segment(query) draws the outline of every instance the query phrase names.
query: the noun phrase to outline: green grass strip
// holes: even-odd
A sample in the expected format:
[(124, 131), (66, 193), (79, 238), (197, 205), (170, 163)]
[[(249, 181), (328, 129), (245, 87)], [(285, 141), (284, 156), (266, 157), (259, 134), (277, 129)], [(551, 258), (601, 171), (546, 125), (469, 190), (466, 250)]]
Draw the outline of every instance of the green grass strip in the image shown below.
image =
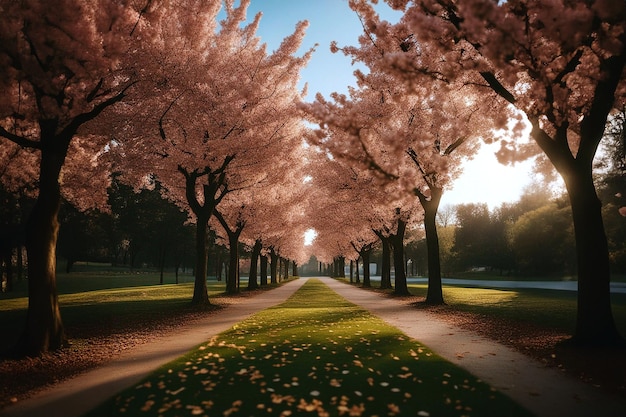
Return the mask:
[(529, 416), (529, 412), (462, 369), (444, 360), (416, 341), (362, 309), (347, 301), (318, 280), (310, 279), (287, 302), (260, 312), (200, 346), (178, 360), (168, 364), (134, 387), (130, 388), (92, 412), (87, 416), (286, 416), (299, 415), (322, 416), (482, 416), (486, 415)]

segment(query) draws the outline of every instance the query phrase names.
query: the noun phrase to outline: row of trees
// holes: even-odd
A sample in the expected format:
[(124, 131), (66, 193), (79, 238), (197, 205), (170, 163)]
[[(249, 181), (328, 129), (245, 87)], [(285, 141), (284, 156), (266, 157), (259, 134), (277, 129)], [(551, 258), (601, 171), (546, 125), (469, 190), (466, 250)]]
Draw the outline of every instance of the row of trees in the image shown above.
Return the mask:
[[(313, 181), (336, 201), (319, 205), (313, 212), (342, 200), (347, 214), (332, 210), (331, 219), (316, 219), (315, 229), (320, 233), (315, 251), (329, 262), (334, 258), (355, 258), (380, 238), (383, 254), (401, 242), (407, 226), (422, 221), (428, 250), (428, 303), (442, 303), (440, 241), (435, 221), (442, 193), (459, 172), (460, 162), (473, 156), (479, 140), (502, 143), (497, 157), (504, 163), (535, 157), (541, 165), (557, 171), (565, 182), (573, 226), (576, 270), (578, 281), (578, 309), (574, 341), (583, 344), (613, 344), (622, 340), (616, 329), (611, 309), (609, 245), (604, 227), (602, 207), (594, 182), (593, 161), (608, 124), (616, 120), (625, 98), (624, 68), (626, 61), (626, 7), (623, 2), (558, 1), (547, 4), (523, 0), (496, 2), (485, 0), (387, 0), (388, 5), (405, 13), (397, 24), (381, 21), (370, 1), (353, 0), (349, 3), (364, 25), (358, 46), (330, 46), (334, 51), (344, 53), (366, 68), (355, 72), (358, 84), (346, 95), (332, 94), (330, 99), (318, 95), (313, 103), (300, 104), (305, 117), (319, 126), (309, 134), (308, 141), (320, 150), (319, 166), (332, 165), (342, 173), (336, 182), (316, 170)], [(394, 257), (398, 293), (406, 292), (404, 265), (400, 256)], [(551, 216), (552, 210), (541, 218), (555, 230), (563, 226), (563, 216)], [(348, 226), (340, 231), (330, 227), (338, 221)], [(476, 184), (477, 193), (489, 184)], [(530, 131), (531, 142), (524, 140)]]
[[(138, 190), (159, 186), (159, 193), (185, 211), (196, 229), (193, 303), (209, 303), (206, 285), (208, 229), (222, 230), (231, 254), (229, 291), (237, 290), (238, 241), (274, 256), (299, 260), (303, 257), (301, 242), (306, 227), (299, 213), (303, 180), (301, 148), (303, 125), (294, 105), (304, 94), (297, 87), (299, 75), (313, 50), (297, 55), (307, 24), (303, 22), (271, 53), (256, 34), (261, 14), (248, 21), (246, 13), (250, 0), (211, 2), (199, 0), (178, 0), (164, 3), (100, 0), (87, 3), (73, 0), (12, 2), (0, 0), (0, 122), (2, 183), (7, 191), (15, 196), (27, 189), (36, 200), (25, 222), (24, 241), (28, 256), (29, 305), (25, 329), (17, 350), (34, 355), (64, 346), (66, 339), (56, 293), (56, 252), (59, 233), (59, 213), (62, 197), (80, 210), (109, 210), (107, 189), (112, 177)], [(131, 207), (124, 207), (119, 215), (132, 216)], [(149, 221), (144, 214), (136, 214), (140, 222)], [(159, 223), (155, 210), (149, 220)]]
[[(460, 163), (474, 154), (480, 141), (500, 141), (503, 163), (534, 156), (549, 162), (565, 181), (573, 219), (579, 289), (579, 305), (575, 338), (579, 343), (604, 344), (620, 341), (611, 313), (609, 252), (600, 203), (592, 177), (593, 160), (608, 122), (624, 104), (624, 67), (626, 63), (626, 7), (623, 2), (558, 0), (548, 6), (527, 0), (496, 2), (489, 0), (387, 0), (391, 6), (405, 13), (397, 24), (381, 21), (369, 0), (350, 0), (364, 27), (358, 46), (330, 46), (366, 68), (355, 72), (358, 84), (346, 95), (334, 94), (306, 103), (296, 83), (313, 50), (297, 55), (307, 26), (303, 21), (271, 54), (256, 35), (260, 14), (249, 22), (245, 15), (250, 0), (217, 2), (178, 0), (165, 3), (100, 0), (87, 3), (74, 0), (17, 2), (0, 0), (0, 122), (2, 183), (12, 196), (28, 191), (37, 198), (25, 226), (29, 282), (29, 311), (20, 351), (35, 354), (64, 345), (65, 337), (56, 295), (55, 254), (59, 228), (58, 217), (62, 195), (77, 208), (107, 210), (107, 187), (113, 172), (136, 190), (159, 184), (162, 195), (186, 211), (196, 229), (194, 303), (208, 303), (206, 250), (208, 229), (223, 230), (231, 255), (229, 291), (235, 290), (239, 241), (252, 248), (253, 266), (260, 251), (302, 262), (305, 256), (301, 243), (305, 229), (314, 227), (319, 236), (312, 248), (322, 262), (361, 257), (365, 263), (376, 241), (381, 241), (384, 255), (394, 254), (397, 293), (408, 292), (402, 247), (407, 231), (421, 223), (428, 247), (428, 303), (443, 303), (440, 246), (436, 220), (442, 193), (460, 172)], [(383, 285), (391, 285), (389, 273), (384, 272)], [(320, 127), (308, 130), (303, 119)], [(523, 141), (528, 127), (533, 142)], [(312, 148), (302, 146), (305, 135)], [(224, 20), (218, 18), (222, 4)]]

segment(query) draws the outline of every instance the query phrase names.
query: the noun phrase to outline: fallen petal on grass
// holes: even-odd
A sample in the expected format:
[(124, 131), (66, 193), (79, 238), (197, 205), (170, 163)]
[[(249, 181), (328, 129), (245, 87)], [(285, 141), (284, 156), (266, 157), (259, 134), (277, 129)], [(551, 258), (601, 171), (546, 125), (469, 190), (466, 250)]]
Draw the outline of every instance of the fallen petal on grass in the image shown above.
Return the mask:
[(442, 359), (395, 328), (339, 296), (318, 280), (310, 279), (285, 303), (260, 312), (221, 334), (152, 375), (131, 390), (126, 391), (86, 416), (99, 417), (115, 414), (156, 416), (175, 417), (187, 410), (187, 415), (263, 415), (288, 416), (298, 413), (311, 413), (318, 416), (387, 416), (400, 415), (402, 410), (429, 410), (416, 412), (421, 417), (433, 415), (462, 416), (472, 409), (472, 415), (492, 415), (494, 410), (503, 409), (510, 416), (531, 416), (526, 411), (467, 372)]

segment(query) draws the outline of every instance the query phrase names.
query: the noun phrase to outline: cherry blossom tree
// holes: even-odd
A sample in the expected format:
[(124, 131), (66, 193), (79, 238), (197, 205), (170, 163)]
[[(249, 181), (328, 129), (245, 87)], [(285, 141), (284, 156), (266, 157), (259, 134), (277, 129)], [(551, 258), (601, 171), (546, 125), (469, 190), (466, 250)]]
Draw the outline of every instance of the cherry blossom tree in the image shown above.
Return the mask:
[[(224, 2), (226, 18), (217, 26), (201, 12), (216, 13), (214, 3), (195, 4), (193, 13), (181, 12), (180, 17), (162, 31), (158, 48), (145, 51), (149, 58), (145, 62), (155, 64), (153, 82), (141, 84), (142, 93), (135, 105), (122, 110), (144, 123), (128, 127), (124, 122), (116, 128), (118, 161), (127, 180), (139, 185), (148, 176), (154, 176), (164, 185), (167, 197), (188, 210), (197, 225), (195, 282), (193, 303), (209, 304), (206, 286), (207, 257), (206, 245), (207, 225), (216, 208), (228, 194), (262, 181), (266, 171), (258, 169), (261, 155), (267, 155), (269, 149), (276, 149), (282, 137), (291, 135), (296, 127), (292, 114), (295, 110), (294, 103), (303, 94), (296, 88), (300, 70), (305, 66), (312, 51), (296, 57), (307, 26), (306, 22), (299, 23), (293, 34), (287, 37), (275, 51), (268, 53), (267, 47), (256, 34), (261, 14), (248, 23), (246, 13), (250, 1), (243, 0), (236, 7), (233, 0)], [(162, 55), (162, 50), (178, 52), (174, 54)], [(186, 28), (181, 35), (180, 26)]]
[(410, 207), (410, 194), (416, 195), (424, 211), (424, 223), (428, 248), (429, 280), (427, 302), (434, 304), (443, 303), (443, 298), (437, 230), (435, 219), (443, 191), (460, 172), (461, 162), (475, 154), (478, 146), (477, 139), (491, 140), (497, 126), (486, 116), (490, 115), (495, 95), (478, 94), (471, 78), (457, 81), (445, 74), (420, 73), (419, 82), (406, 86), (403, 74), (390, 70), (388, 57), (402, 54), (416, 58), (422, 53), (408, 27), (381, 21), (372, 7), (362, 1), (351, 1), (351, 6), (359, 15), (363, 23), (364, 33), (359, 39), (359, 47), (332, 47), (367, 66), (368, 73), (356, 70), (358, 88), (349, 89), (349, 97), (333, 93), (331, 102), (318, 94), (314, 103), (301, 106), (321, 125), (316, 135), (311, 140), (337, 157), (368, 168), (377, 173), (381, 181), (398, 181), (397, 201), (391, 209), (402, 206)]
[[(281, 141), (277, 142), (279, 150), (268, 152), (267, 157), (260, 158), (267, 175), (262, 182), (250, 190), (250, 197), (247, 204), (250, 215), (248, 224), (242, 235), (241, 242), (252, 249), (251, 258), (251, 265), (248, 288), (254, 288), (258, 285), (257, 276), (257, 265), (265, 247), (271, 242), (276, 242), (276, 235), (289, 235), (289, 239), (279, 239), (284, 243), (280, 245), (280, 252), (295, 263), (305, 263), (309, 257), (303, 247), (303, 234), (306, 227), (303, 207), (307, 206), (308, 200), (308, 186), (304, 176), (306, 160), (305, 152), (302, 141), (304, 126), (298, 114), (294, 113), (298, 128), (293, 131), (293, 135), (283, 137)], [(267, 284), (266, 279), (262, 284)]]
[[(389, 0), (389, 5), (406, 11), (401, 23), (419, 42), (423, 54), (417, 59), (399, 53), (388, 57), (388, 64), (410, 84), (420, 83), (418, 73), (439, 73), (454, 77), (479, 76), (484, 93), (497, 93), (501, 99), (501, 106), (494, 120), (516, 110), (523, 113), (532, 127), (531, 136), (563, 178), (570, 198), (574, 221), (578, 269), (578, 310), (574, 341), (583, 344), (610, 344), (622, 340), (616, 329), (611, 309), (609, 260), (600, 204), (593, 182), (592, 163), (606, 126), (608, 115), (624, 106), (626, 50), (626, 5), (619, 0), (581, 1), (558, 0), (547, 2), (524, 0), (497, 2), (486, 0), (415, 0)], [(502, 141), (500, 156), (503, 161), (519, 160), (533, 153), (528, 147), (515, 140)]]
[[(363, 258), (364, 270), (363, 286), (370, 287), (369, 266), (369, 254), (378, 239), (384, 244), (390, 244), (394, 239), (396, 259), (396, 292), (405, 294), (408, 290), (404, 270), (404, 259), (403, 233), (405, 224), (412, 220), (405, 209), (402, 214), (392, 206), (393, 198), (388, 198), (398, 193), (391, 190), (397, 183), (382, 183), (366, 168), (348, 163), (347, 160), (330, 158), (323, 152), (316, 157), (311, 183), (314, 192), (310, 202), (307, 218), (318, 233), (314, 246), (314, 252), (323, 262), (330, 263), (342, 259), (353, 261)], [(390, 253), (385, 252), (386, 272), (381, 283), (382, 288), (391, 288), (390, 263)], [(339, 262), (341, 269), (344, 262)]]
[[(70, 165), (80, 171), (90, 167), (96, 168), (95, 156), (104, 149), (107, 139), (104, 131), (83, 132), (83, 128), (100, 117), (104, 111), (123, 100), (136, 79), (122, 70), (120, 63), (134, 41), (133, 26), (137, 23), (140, 12), (125, 2), (102, 1), (84, 2), (67, 0), (54, 3), (36, 0), (20, 2), (0, 1), (0, 92), (3, 98), (0, 104), (0, 139), (4, 149), (24, 148), (17, 155), (14, 150), (2, 153), (2, 157), (36, 159), (36, 163), (13, 168), (37, 183), (37, 201), (26, 224), (26, 246), (28, 254), (29, 284), (29, 304), (26, 327), (19, 348), (20, 352), (34, 355), (63, 346), (66, 342), (56, 291), (55, 250), (59, 227), (57, 220), (62, 189), (69, 191), (79, 177)], [(72, 190), (81, 206), (97, 206), (105, 201), (105, 192), (88, 192), (90, 187), (83, 185)], [(20, 175), (2, 176), (3, 184)], [(98, 180), (102, 178), (83, 176), (82, 181)], [(30, 167), (37, 167), (38, 173), (27, 172)]]

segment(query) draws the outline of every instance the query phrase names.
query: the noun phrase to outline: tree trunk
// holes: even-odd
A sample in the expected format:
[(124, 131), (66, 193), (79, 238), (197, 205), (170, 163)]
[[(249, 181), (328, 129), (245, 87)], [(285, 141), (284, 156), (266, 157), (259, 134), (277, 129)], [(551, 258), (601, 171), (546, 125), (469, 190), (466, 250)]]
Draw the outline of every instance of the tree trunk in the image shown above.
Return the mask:
[(359, 259), (357, 256), (357, 258), (355, 261), (355, 283), (359, 284), (360, 282), (359, 265)]
[(395, 273), (395, 288), (394, 293), (398, 295), (410, 295), (408, 288), (405, 266), (404, 255), (404, 237), (407, 223), (402, 220), (398, 220), (398, 227), (396, 233), (390, 236), (390, 241), (393, 248), (393, 254)]
[(392, 288), (391, 279), (391, 247), (389, 238), (381, 236), (382, 248), (382, 253), (381, 278), (380, 289), (388, 289)]
[(363, 260), (364, 271), (363, 272), (363, 287), (368, 288), (372, 287), (371, 286), (370, 273), (370, 255), (371, 249), (370, 248), (366, 249), (361, 252), (361, 256)]
[(596, 193), (592, 178), (591, 169), (577, 169), (567, 175), (563, 175), (569, 195), (572, 211), (575, 234), (576, 249), (578, 269), (578, 305), (575, 332), (573, 339), (575, 343), (582, 345), (610, 345), (621, 343), (622, 339), (616, 327), (611, 308), (610, 285), (610, 263), (608, 253), (608, 245), (601, 210), (601, 203)]
[(196, 232), (196, 253), (194, 291), (192, 301), (193, 304), (199, 305), (203, 304), (208, 305), (210, 304), (206, 282), (207, 272), (207, 244), (208, 218), (204, 217), (197, 217)]
[[(39, 195), (26, 224), (26, 245), (28, 256), (28, 287), (29, 299), (26, 326), (18, 346), (18, 353), (29, 355), (37, 355), (63, 347), (67, 342), (59, 308), (56, 284), (56, 247), (59, 229), (58, 216), (61, 198), (60, 194), (59, 175), (67, 152), (68, 140), (66, 145), (58, 147), (50, 144), (42, 149), (41, 154), (39, 186)], [(58, 139), (50, 138), (46, 141), (42, 131), (42, 142), (50, 142)]]
[(293, 261), (292, 266), (292, 275), (295, 277), (299, 276), (298, 267), (298, 265), (296, 261)]
[(289, 261), (288, 259), (284, 259), (284, 279), (287, 280), (289, 279)]
[(3, 262), (5, 266), (4, 273), (6, 280), (6, 284), (3, 290), (7, 292), (12, 292), (14, 288), (13, 281), (13, 271), (12, 258), (13, 252), (11, 248), (7, 248), (2, 255), (2, 260), (0, 260), (0, 270)]
[(229, 271), (226, 288), (226, 292), (230, 294), (234, 294), (238, 292), (239, 274), (239, 258), (238, 241), (239, 233), (233, 233), (229, 232), (229, 244), (230, 248), (229, 253)]
[(351, 260), (350, 261), (349, 278), (349, 282), (352, 283), (354, 282), (354, 262), (355, 261)]
[(278, 254), (273, 250), (275, 249), (271, 249), (270, 254), (271, 261), (270, 270), (270, 279), (272, 284), (278, 283), (277, 282), (277, 273), (279, 258)]
[(428, 200), (419, 194), (420, 201), (424, 209), (424, 224), (426, 236), (427, 252), (428, 284), (426, 303), (434, 305), (445, 304), (443, 296), (440, 261), (440, 253), (438, 235), (436, 225), (436, 216), (442, 193), (442, 189), (431, 188), (431, 198)]
[(266, 255), (260, 255), (260, 282), (261, 286), (265, 286), (268, 285), (268, 259)]
[(249, 290), (257, 289), (259, 287), (257, 279), (258, 263), (259, 258), (262, 247), (262, 243), (260, 239), (256, 239), (251, 255), (251, 261), (249, 274), (248, 285)]
[(215, 254), (215, 259), (216, 257), (215, 264), (215, 272), (217, 281), (220, 282), (222, 281), (222, 254), (221, 250), (216, 249)]

